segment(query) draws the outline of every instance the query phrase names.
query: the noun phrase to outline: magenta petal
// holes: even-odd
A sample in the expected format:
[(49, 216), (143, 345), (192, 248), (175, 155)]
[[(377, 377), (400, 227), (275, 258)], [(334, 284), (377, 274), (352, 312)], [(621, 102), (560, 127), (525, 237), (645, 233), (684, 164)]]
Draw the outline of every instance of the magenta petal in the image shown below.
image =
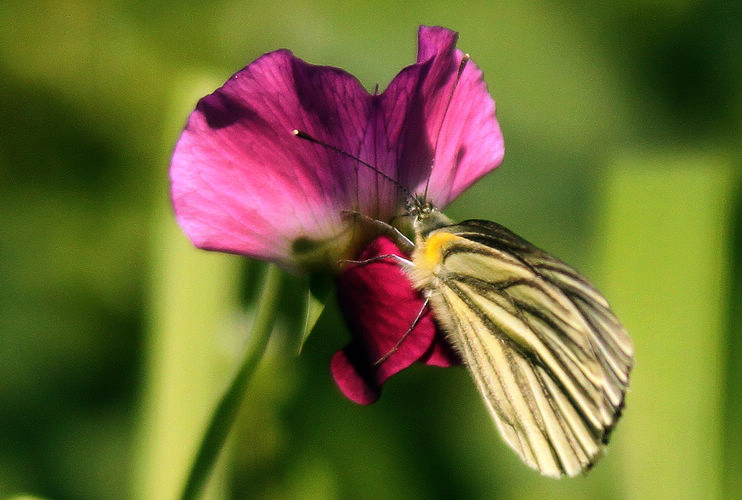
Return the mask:
[(504, 144), (501, 130), (495, 116), (495, 103), (489, 94), (480, 69), (471, 60), (466, 64), (461, 76), (457, 77), (463, 53), (455, 48), (457, 34), (444, 28), (421, 26), (419, 33), (418, 64), (407, 68), (396, 77), (382, 97), (387, 106), (389, 129), (397, 132), (400, 146), (400, 163), (406, 169), (397, 177), (413, 192), (422, 193), (426, 191), (425, 182), (430, 178), (427, 188), (428, 199), (439, 208), (443, 208), (477, 180), (500, 164), (504, 154)]
[[(430, 350), (436, 335), (436, 329), (429, 310), (426, 311), (414, 330), (401, 341), (422, 309), (424, 301), (419, 292), (413, 289), (409, 280), (398, 264), (389, 258), (350, 267), (338, 278), (338, 298), (341, 309), (354, 337), (350, 345), (333, 359), (333, 375), (340, 388), (352, 400), (367, 400), (367, 394), (378, 393), (382, 384), (391, 376), (425, 356)], [(387, 237), (381, 237), (373, 242), (360, 256), (359, 261), (382, 255), (403, 255)], [(364, 385), (361, 397), (357, 396), (361, 381)]]
[[(178, 141), (171, 162), (171, 192), (178, 221), (196, 246), (273, 261), (289, 270), (304, 271), (328, 268), (362, 248), (378, 235), (342, 216), (343, 211), (352, 210), (382, 221), (402, 213), (407, 193), (385, 174), (412, 192), (422, 193), (430, 176), (429, 199), (441, 209), (476, 179), (499, 164), (502, 157), (502, 138), (494, 114), (495, 108), (476, 66), (469, 62), (456, 85), (461, 52), (455, 49), (457, 34), (443, 28), (420, 27), (417, 63), (405, 68), (381, 95), (370, 95), (353, 76), (337, 68), (310, 65), (284, 50), (268, 53), (233, 76), (225, 85), (198, 103)], [(372, 165), (383, 174), (327, 147), (294, 137), (295, 128)]]
[[(357, 154), (369, 119), (370, 96), (354, 77), (339, 69), (309, 65), (284, 49), (265, 55), (235, 75), (222, 87), (199, 102), (177, 144), (171, 162), (172, 197), (178, 221), (195, 244), (202, 248), (232, 252), (274, 261), (291, 269), (292, 243), (303, 238), (314, 240), (334, 238), (341, 230), (341, 210), (355, 207), (358, 190), (357, 163), (329, 150), (296, 138), (293, 129), (309, 130), (318, 138)], [(399, 196), (390, 188), (384, 193), (370, 189), (385, 205), (392, 205), (389, 196)]]

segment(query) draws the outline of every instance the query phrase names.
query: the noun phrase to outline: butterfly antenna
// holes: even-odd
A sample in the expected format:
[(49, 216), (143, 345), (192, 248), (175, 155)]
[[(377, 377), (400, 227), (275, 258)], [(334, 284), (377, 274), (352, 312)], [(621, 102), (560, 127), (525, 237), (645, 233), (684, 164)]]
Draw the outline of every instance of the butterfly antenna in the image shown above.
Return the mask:
[(297, 137), (327, 148), (355, 161), (375, 172), (376, 174), (397, 186), (408, 198), (412, 195), (409, 190), (403, 186), (395, 179), (382, 172), (378, 168), (359, 158), (337, 147), (319, 140), (307, 133), (297, 129), (295, 129), (291, 132)]
[[(443, 116), (440, 121), (433, 150), (435, 152), (437, 150), (443, 125), (450, 107), (454, 94), (464, 70), (471, 58), (469, 54), (464, 54), (461, 61), (460, 61), (453, 87), (448, 97)], [(429, 174), (425, 187), (423, 199), (427, 200), (427, 194), (431, 176)], [(432, 172), (432, 166), (431, 168), (431, 174)]]

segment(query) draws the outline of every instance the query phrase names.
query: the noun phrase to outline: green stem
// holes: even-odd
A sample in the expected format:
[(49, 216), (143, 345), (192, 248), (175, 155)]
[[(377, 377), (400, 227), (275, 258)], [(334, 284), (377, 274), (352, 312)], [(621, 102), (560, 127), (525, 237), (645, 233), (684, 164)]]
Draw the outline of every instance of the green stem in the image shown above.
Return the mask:
[(255, 318), (250, 335), (251, 344), (247, 349), (233, 380), (221, 398), (216, 408), (202, 440), (183, 490), (179, 500), (195, 500), (200, 492), (213, 466), (233, 424), (247, 387), (266, 349), (277, 313), (281, 286), (281, 272), (275, 265), (270, 265), (267, 270)]

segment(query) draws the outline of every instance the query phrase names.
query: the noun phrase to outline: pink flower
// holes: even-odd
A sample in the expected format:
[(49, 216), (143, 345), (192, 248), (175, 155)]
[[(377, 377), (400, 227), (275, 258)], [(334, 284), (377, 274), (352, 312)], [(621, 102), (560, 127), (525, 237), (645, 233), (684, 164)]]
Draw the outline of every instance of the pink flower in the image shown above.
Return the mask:
[[(346, 214), (350, 210), (387, 223), (403, 213), (409, 193), (424, 195), (441, 210), (479, 178), (499, 165), (505, 150), (493, 103), (477, 66), (471, 61), (462, 67), (463, 54), (455, 48), (457, 34), (442, 27), (420, 27), (417, 62), (403, 69), (382, 93), (369, 94), (353, 76), (338, 68), (310, 65), (283, 49), (265, 54), (229, 79), (222, 87), (199, 101), (175, 147), (170, 168), (173, 204), (179, 224), (196, 246), (271, 261), (292, 272), (339, 272), (342, 259), (360, 259), (400, 252), (390, 240), (380, 237), (379, 229)], [(427, 310), (413, 331), (405, 335), (422, 308), (423, 300), (396, 263), (382, 260), (350, 267), (338, 276), (339, 302), (354, 335), (352, 343), (333, 357), (332, 372), (343, 393), (355, 402), (370, 403), (378, 397), (384, 380), (416, 361), (444, 367), (457, 362)], [(323, 144), (297, 138), (293, 130), (300, 130)]]
[(338, 261), (354, 257), (379, 235), (366, 225), (342, 213), (350, 209), (385, 222), (404, 211), (406, 195), (399, 187), (360, 163), (329, 148), (296, 137), (293, 132), (296, 128), (323, 142), (364, 160), (412, 192), (422, 193), (429, 178), (428, 199), (442, 209), (470, 185), (502, 161), (503, 141), (495, 115), (495, 104), (487, 92), (480, 70), (471, 61), (456, 82), (462, 53), (455, 49), (457, 34), (441, 27), (420, 27), (417, 63), (403, 69), (382, 94), (369, 94), (355, 77), (338, 68), (309, 65), (285, 49), (267, 53), (230, 78), (222, 87), (199, 101), (176, 145), (170, 168), (172, 199), (179, 224), (197, 247), (272, 261), (293, 273), (338, 269)]

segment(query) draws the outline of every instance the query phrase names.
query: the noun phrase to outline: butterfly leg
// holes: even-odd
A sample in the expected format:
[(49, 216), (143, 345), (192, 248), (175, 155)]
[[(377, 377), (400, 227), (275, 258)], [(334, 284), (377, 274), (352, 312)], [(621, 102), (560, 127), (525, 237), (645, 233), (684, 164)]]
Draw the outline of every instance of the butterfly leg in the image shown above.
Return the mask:
[(425, 311), (428, 305), (429, 300), (426, 296), (426, 298), (416, 317), (408, 329), (400, 338), (391, 349), (373, 364), (374, 367), (381, 365), (384, 362), (396, 352), (397, 352), (403, 343), (409, 336), (418, 324), (422, 318)]
[(343, 265), (347, 264), (366, 265), (375, 262), (386, 260), (392, 260), (406, 272), (411, 272), (414, 267), (413, 262), (398, 255), (392, 254), (386, 254), (382, 255), (378, 255), (368, 259), (360, 260), (340, 260), (339, 264)]
[(392, 239), (395, 243), (405, 254), (410, 255), (414, 249), (414, 243), (397, 229), (397, 228), (383, 221), (375, 219), (356, 211), (345, 210), (341, 212), (343, 215), (352, 217), (362, 222), (375, 228), (385, 235)]

